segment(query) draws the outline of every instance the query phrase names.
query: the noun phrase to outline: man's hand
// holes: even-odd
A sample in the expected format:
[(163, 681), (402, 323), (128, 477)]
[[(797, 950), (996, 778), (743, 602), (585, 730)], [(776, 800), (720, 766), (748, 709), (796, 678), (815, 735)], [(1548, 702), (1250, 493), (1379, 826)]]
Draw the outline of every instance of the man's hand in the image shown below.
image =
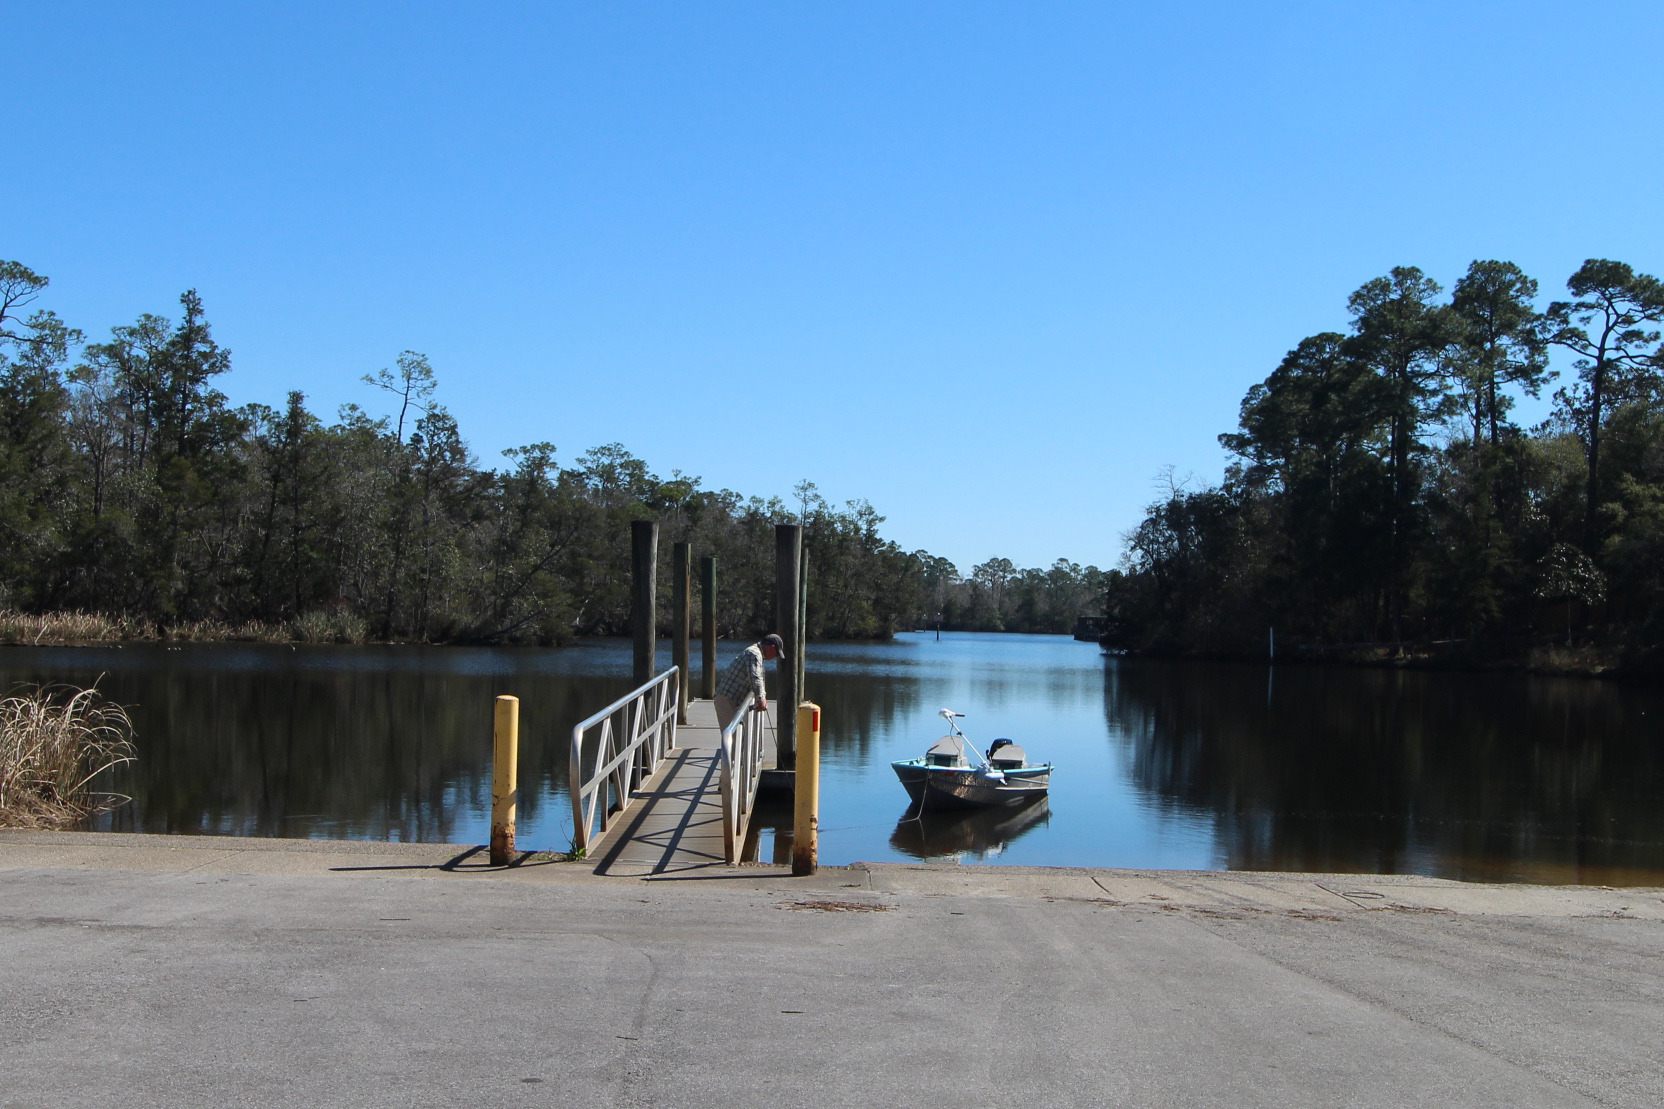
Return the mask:
[(766, 698), (758, 698), (753, 707), (753, 711), (758, 712), (766, 712), (768, 708), (768, 703)]

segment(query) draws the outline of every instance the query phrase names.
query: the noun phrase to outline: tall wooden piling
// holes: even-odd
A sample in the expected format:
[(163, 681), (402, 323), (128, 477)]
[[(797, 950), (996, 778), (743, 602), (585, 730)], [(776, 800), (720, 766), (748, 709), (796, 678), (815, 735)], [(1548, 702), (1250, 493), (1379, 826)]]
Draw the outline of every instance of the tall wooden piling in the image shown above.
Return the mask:
[(492, 866), (508, 866), (515, 852), (515, 824), (517, 791), (518, 697), (503, 695), (495, 699), (493, 729), (493, 785), (489, 859)]
[(716, 568), (715, 557), (703, 555), (700, 561), (701, 582), (702, 634), (702, 696), (708, 700), (714, 699), (716, 692)]
[(805, 676), (807, 629), (807, 601), (809, 566), (809, 556), (807, 552), (803, 552), (800, 557), (797, 638), (793, 655), (793, 664), (795, 668), (797, 696), (800, 702), (808, 700)]
[(691, 695), (690, 668), (690, 548), (688, 542), (680, 541), (673, 544), (673, 664), (679, 668), (677, 723), (685, 726), (688, 722), (688, 702)]
[[(799, 638), (800, 570), (802, 526), (793, 524), (777, 524), (776, 529), (776, 629), (789, 652), (796, 653)], [(795, 770), (798, 691), (796, 658), (789, 658), (776, 667), (780, 678), (777, 714), (778, 753), (777, 764), (781, 770)]]
[(656, 670), (656, 558), (658, 527), (657, 521), (632, 521), (632, 598), (631, 621), (634, 640), (633, 677), (637, 687), (652, 679)]

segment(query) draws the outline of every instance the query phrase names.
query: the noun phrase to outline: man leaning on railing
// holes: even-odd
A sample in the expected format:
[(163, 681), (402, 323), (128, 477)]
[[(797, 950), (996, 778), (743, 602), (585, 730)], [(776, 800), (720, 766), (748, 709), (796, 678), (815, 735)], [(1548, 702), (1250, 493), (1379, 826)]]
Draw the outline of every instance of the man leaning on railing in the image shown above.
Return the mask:
[(743, 706), (750, 702), (754, 711), (766, 712), (768, 707), (764, 681), (764, 661), (784, 660), (783, 640), (776, 634), (770, 634), (740, 652), (725, 670), (719, 682), (714, 701), (720, 729), (725, 730)]

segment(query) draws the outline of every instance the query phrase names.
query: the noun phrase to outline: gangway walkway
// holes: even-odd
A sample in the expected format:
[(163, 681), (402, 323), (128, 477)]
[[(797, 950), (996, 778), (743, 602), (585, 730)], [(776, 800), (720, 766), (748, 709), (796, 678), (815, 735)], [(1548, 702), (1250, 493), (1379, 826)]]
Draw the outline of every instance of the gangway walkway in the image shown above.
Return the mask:
[[(677, 726), (675, 744), (654, 774), (632, 793), (628, 805), (590, 852), (598, 874), (635, 877), (683, 872), (727, 863), (721, 788), (720, 732), (713, 701), (696, 700), (689, 703), (687, 724)], [(776, 709), (770, 703), (770, 723)], [(772, 756), (763, 765), (773, 766)]]
[(681, 674), (675, 666), (573, 727), (568, 781), (574, 811), (574, 846), (596, 862), (597, 874), (637, 876), (672, 873), (742, 861), (762, 770), (775, 764), (775, 732), (773, 715), (747, 712), (736, 718), (725, 733), (718, 728), (714, 702), (696, 699), (687, 706), (687, 724), (676, 723)]

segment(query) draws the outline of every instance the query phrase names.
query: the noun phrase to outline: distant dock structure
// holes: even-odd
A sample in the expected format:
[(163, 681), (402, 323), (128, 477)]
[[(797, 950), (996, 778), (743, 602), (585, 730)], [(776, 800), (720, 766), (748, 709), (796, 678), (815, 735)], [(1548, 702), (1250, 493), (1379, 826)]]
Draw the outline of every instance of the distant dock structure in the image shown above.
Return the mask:
[(1080, 641), (1100, 642), (1106, 630), (1107, 618), (1102, 616), (1078, 615), (1073, 630), (1073, 639)]

